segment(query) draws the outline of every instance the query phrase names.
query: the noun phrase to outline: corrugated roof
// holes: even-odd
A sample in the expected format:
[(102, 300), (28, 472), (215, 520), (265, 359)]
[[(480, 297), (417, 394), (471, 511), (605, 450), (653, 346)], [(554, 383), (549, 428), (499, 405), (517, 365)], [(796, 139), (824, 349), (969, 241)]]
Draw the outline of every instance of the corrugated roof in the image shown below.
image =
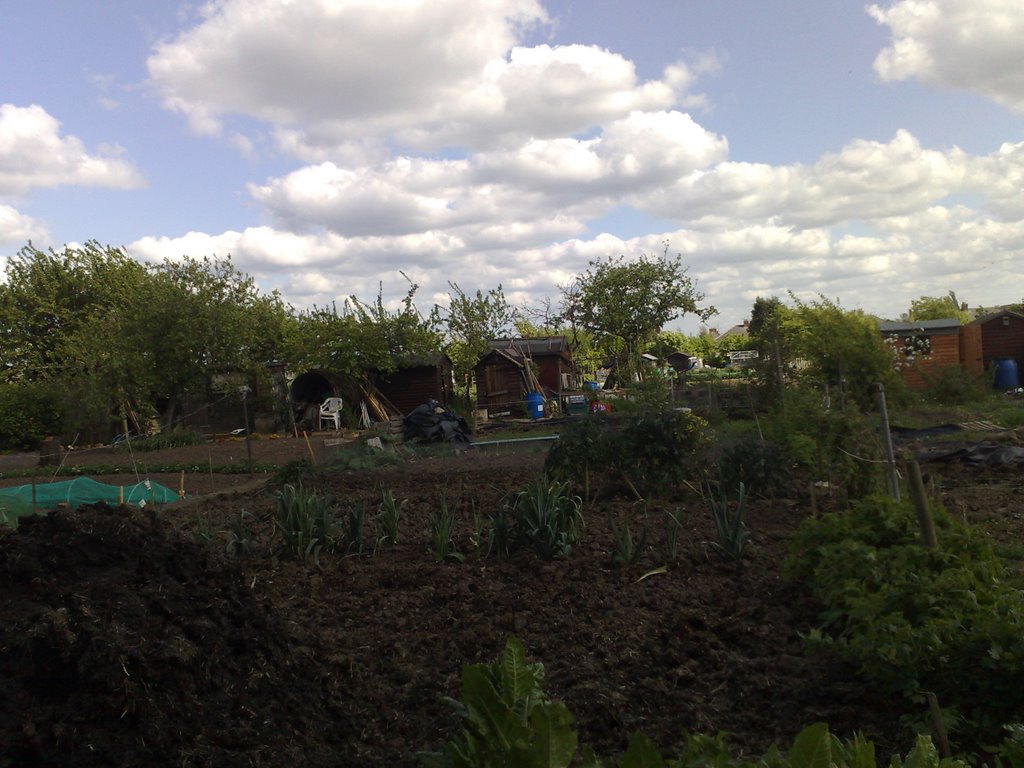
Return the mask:
[(567, 352), (569, 348), (567, 338), (563, 336), (515, 338), (495, 339), (488, 342), (488, 349), (513, 349), (529, 355), (548, 353), (558, 353)]

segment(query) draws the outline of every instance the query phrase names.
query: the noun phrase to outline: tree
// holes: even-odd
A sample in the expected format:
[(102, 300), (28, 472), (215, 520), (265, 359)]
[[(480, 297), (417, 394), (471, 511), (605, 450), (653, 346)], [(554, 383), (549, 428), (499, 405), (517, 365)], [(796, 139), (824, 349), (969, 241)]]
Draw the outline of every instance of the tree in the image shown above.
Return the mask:
[(651, 342), (664, 325), (688, 313), (693, 313), (705, 320), (715, 313), (714, 307), (699, 307), (705, 296), (696, 290), (679, 255), (669, 259), (666, 252), (661, 258), (642, 255), (636, 261), (626, 261), (624, 256), (592, 261), (588, 270), (563, 289), (563, 314), (570, 323), (602, 336), (614, 337), (622, 342), (623, 350), (620, 372), (623, 381), (629, 381), (640, 372), (639, 358), (645, 344)]
[(918, 321), (956, 318), (962, 325), (970, 321), (970, 315), (966, 308), (966, 304), (961, 305), (956, 296), (955, 292), (951, 291), (945, 296), (940, 297), (922, 296), (912, 301), (909, 311), (903, 316), (906, 321)]
[(781, 318), (783, 342), (795, 355), (807, 361), (808, 365), (805, 375), (823, 387), (835, 387), (841, 400), (848, 394), (862, 409), (873, 407), (874, 399), (873, 384), (881, 381), (887, 388), (897, 386), (899, 381), (894, 369), (891, 356), (884, 344), (876, 320), (859, 310), (847, 311), (823, 296), (817, 301), (805, 303), (790, 295), (797, 307)]
[(508, 335), (513, 329), (518, 316), (517, 311), (507, 303), (501, 284), (485, 293), (478, 289), (473, 296), (468, 295), (455, 282), (450, 282), (449, 303), (447, 308), (435, 306), (433, 317), (438, 326), (445, 329), (447, 340), (447, 352), (452, 361), (455, 375), (463, 381), (467, 397), (472, 387), (474, 369), (487, 347), (490, 340)]

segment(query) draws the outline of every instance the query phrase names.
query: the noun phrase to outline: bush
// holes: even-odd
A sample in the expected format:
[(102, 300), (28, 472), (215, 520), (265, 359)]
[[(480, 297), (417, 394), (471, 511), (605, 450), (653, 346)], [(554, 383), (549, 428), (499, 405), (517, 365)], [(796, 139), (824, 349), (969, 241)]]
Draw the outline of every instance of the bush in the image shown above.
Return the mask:
[(881, 496), (865, 500), (846, 513), (806, 520), (794, 540), (794, 556), (786, 563), (788, 577), (808, 584), (816, 598), (825, 606), (817, 639), (832, 645), (866, 674), (871, 681), (895, 693), (934, 692), (944, 707), (960, 713), (971, 739), (997, 740), (1000, 727), (1024, 712), (1024, 593), (1004, 583), (1005, 569), (983, 537), (939, 511), (935, 518), (941, 549), (922, 548), (912, 507)]
[(981, 401), (987, 398), (991, 391), (990, 383), (986, 378), (973, 375), (957, 365), (951, 365), (935, 371), (921, 370), (921, 375), (925, 384), (924, 395), (928, 400), (945, 405), (962, 405)]
[(0, 384), (0, 450), (35, 450), (46, 437), (61, 434), (65, 415), (61, 398), (55, 390), (44, 384), (34, 383)]
[(595, 489), (592, 481), (614, 479), (626, 484), (639, 498), (643, 492), (658, 494), (672, 490), (685, 480), (699, 475), (699, 454), (707, 444), (706, 422), (686, 412), (651, 408), (634, 415), (615, 417), (596, 415), (574, 420), (568, 424), (551, 450), (545, 464), (545, 471), (556, 479), (565, 480), (584, 490), (584, 496), (590, 498)]
[(764, 498), (772, 498), (786, 487), (790, 479), (792, 461), (788, 450), (781, 445), (755, 438), (745, 438), (722, 449), (717, 464), (718, 481), (723, 487), (731, 489), (744, 485), (749, 493)]

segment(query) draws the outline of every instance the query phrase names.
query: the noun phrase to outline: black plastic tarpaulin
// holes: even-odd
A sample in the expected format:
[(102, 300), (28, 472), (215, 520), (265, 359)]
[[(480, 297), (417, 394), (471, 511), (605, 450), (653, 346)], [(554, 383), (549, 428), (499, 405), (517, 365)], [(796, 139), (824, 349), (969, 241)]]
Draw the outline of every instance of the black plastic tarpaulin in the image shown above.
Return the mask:
[(449, 442), (462, 446), (469, 447), (472, 431), (463, 417), (441, 407), (437, 401), (432, 400), (415, 408), (403, 418), (404, 435), (406, 439), (416, 439), (435, 442)]

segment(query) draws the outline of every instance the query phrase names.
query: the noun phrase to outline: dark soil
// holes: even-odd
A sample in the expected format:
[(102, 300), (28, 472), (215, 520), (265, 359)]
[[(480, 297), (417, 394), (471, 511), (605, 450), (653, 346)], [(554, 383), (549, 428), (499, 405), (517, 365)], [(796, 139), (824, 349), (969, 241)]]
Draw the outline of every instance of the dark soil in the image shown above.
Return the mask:
[[(437, 749), (459, 726), (443, 696), (459, 698), (461, 665), (493, 660), (512, 634), (546, 670), (545, 689), (573, 712), (581, 742), (606, 755), (624, 749), (630, 734), (641, 730), (667, 751), (679, 744), (683, 730), (727, 731), (738, 752), (760, 754), (771, 742), (786, 744), (806, 724), (824, 720), (840, 735), (860, 731), (877, 742), (880, 754), (908, 749), (912, 738), (900, 718), (924, 718), (909, 703), (877, 694), (843, 662), (807, 651), (801, 637), (815, 622), (817, 607), (781, 576), (788, 538), (808, 510), (806, 499), (758, 501), (748, 511), (752, 543), (741, 562), (728, 561), (708, 544), (714, 536), (708, 511), (696, 500), (653, 501), (648, 508), (648, 551), (634, 566), (613, 566), (609, 515), (621, 521), (638, 507), (625, 494), (587, 506), (583, 540), (569, 558), (547, 562), (528, 551), (497, 559), (475, 544), (473, 512), (485, 521), (509, 493), (522, 489), (539, 473), (545, 452), (472, 452), (411, 460), (390, 468), (310, 477), (306, 486), (331, 495), (344, 513), (360, 505), (375, 514), (384, 488), (405, 501), (398, 545), (374, 550), (375, 529), (368, 523), (366, 554), (322, 554), (318, 567), (278, 556), (273, 520), (274, 489), (265, 487), (173, 505), (150, 515), (101, 507), (24, 519), (17, 533), (0, 534), (0, 679), (0, 765), (415, 766), (417, 750)], [(443, 501), (460, 514), (456, 541), (465, 560), (438, 564), (428, 551), (427, 518)], [(950, 505), (984, 505), (977, 513), (999, 514), (1021, 483), (1019, 474), (994, 501), (970, 491), (967, 481), (936, 485)], [(230, 531), (244, 510), (255, 517), (251, 558), (228, 555)], [(664, 511), (678, 511), (685, 527), (675, 560), (664, 551)]]

